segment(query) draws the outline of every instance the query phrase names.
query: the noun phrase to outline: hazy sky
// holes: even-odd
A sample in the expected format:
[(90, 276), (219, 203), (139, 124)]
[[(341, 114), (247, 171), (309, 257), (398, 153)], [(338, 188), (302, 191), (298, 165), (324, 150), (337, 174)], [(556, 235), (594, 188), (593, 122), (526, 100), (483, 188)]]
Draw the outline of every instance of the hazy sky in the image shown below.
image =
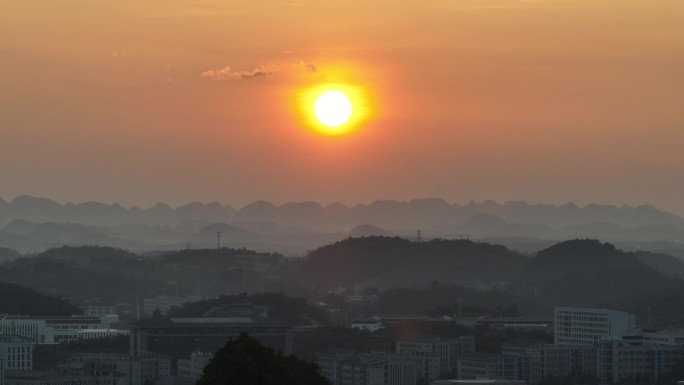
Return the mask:
[[(351, 203), (438, 196), (452, 202), (487, 199), (558, 203), (652, 204), (684, 215), (684, 0), (377, 0), (1, 0), (0, 5), (0, 196), (8, 200), (24, 193), (65, 202), (99, 201), (145, 206), (158, 202), (218, 201), (239, 206), (260, 198), (276, 202), (313, 200)], [(334, 138), (317, 135), (305, 126), (295, 98), (302, 89), (333, 80), (364, 88), (373, 114), (354, 134)]]

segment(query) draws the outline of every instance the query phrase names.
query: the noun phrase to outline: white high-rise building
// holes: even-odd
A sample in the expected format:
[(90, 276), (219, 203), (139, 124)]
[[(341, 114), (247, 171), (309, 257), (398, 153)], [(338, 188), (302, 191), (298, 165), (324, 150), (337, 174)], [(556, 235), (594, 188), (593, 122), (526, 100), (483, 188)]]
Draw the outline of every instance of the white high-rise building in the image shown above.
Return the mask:
[(33, 367), (33, 347), (34, 343), (32, 339), (25, 337), (14, 335), (0, 335), (0, 362), (2, 362), (3, 369), (16, 370), (31, 371)]
[(562, 345), (591, 345), (596, 344), (601, 340), (605, 338), (620, 338), (625, 334), (635, 331), (635, 315), (626, 312), (608, 309), (588, 308), (562, 307), (555, 307), (554, 318), (554, 327), (555, 331), (554, 340), (555, 344)]

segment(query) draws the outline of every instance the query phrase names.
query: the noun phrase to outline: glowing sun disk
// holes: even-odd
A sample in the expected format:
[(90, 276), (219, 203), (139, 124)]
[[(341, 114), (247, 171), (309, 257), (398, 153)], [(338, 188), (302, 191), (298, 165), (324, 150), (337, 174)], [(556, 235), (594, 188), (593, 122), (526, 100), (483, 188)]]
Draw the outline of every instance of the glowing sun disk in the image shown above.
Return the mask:
[(327, 91), (320, 95), (317, 99), (314, 106), (314, 113), (319, 122), (324, 125), (330, 127), (337, 127), (347, 122), (351, 116), (352, 112), (352, 104), (346, 95), (338, 91)]
[(369, 97), (363, 87), (353, 84), (337, 82), (338, 83), (322, 83), (301, 89), (296, 94), (297, 108), (306, 126), (314, 132), (321, 135), (331, 137), (344, 136), (355, 132), (371, 115), (372, 110)]

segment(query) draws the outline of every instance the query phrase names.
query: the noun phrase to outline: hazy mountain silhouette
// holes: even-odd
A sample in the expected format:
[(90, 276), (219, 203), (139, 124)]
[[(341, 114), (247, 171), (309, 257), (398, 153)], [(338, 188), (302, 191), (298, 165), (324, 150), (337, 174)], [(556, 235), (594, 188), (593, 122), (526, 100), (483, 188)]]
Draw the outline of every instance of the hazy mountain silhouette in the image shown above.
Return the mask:
[(73, 203), (61, 204), (49, 199), (22, 195), (9, 202), (3, 200), (0, 204), (0, 227), (16, 219), (20, 219), (38, 222), (71, 222), (89, 225), (116, 225), (128, 223), (157, 224), (178, 224), (185, 220), (203, 220), (211, 222), (232, 220), (235, 216), (235, 210), (231, 207), (214, 202), (207, 204), (196, 202), (174, 208), (160, 202), (156, 205), (146, 209), (141, 209), (136, 207), (126, 208), (117, 204), (110, 205), (98, 202)]
[(349, 232), (348, 236), (356, 238), (360, 237), (375, 236), (388, 236), (395, 235), (390, 232), (384, 229), (379, 227), (365, 224), (367, 225), (361, 225), (354, 228)]
[(426, 234), (447, 238), (460, 237), (477, 238), (492, 237), (492, 236), (513, 238), (518, 237), (527, 237), (544, 238), (553, 237), (554, 233), (552, 229), (544, 224), (532, 224), (510, 223), (490, 213), (478, 213), (458, 225), (442, 225), (429, 228), (426, 232)]
[[(340, 203), (333, 203), (323, 206), (316, 202), (292, 202), (278, 205), (265, 201), (256, 201), (237, 210), (222, 204), (193, 202), (175, 208), (161, 202), (147, 209), (95, 202), (60, 204), (52, 200), (23, 195), (9, 202), (0, 199), (0, 245), (23, 251), (39, 251), (61, 245), (98, 244), (122, 247), (137, 251), (178, 248), (188, 243), (195, 243), (205, 248), (215, 243), (215, 235), (201, 233), (206, 226), (221, 223), (249, 231), (241, 236), (230, 237), (231, 229), (226, 228), (226, 241), (237, 247), (249, 247), (261, 251), (279, 251), (300, 255), (311, 249), (352, 236), (383, 235), (398, 235), (413, 238), (420, 229), (424, 239), (443, 238), (495, 239), (500, 243), (514, 247), (519, 244), (527, 251), (535, 252), (552, 241), (574, 238), (592, 237), (622, 245), (629, 241), (629, 247), (668, 252), (681, 257), (684, 253), (678, 243), (684, 243), (684, 218), (646, 205), (636, 207), (589, 204), (583, 207), (570, 203), (560, 205), (534, 204), (518, 201), (499, 203), (491, 201), (450, 204), (439, 198), (414, 199), (407, 202), (384, 200), (350, 206)], [(45, 223), (51, 224), (35, 231), (37, 227)], [(362, 227), (371, 224), (375, 228)]]

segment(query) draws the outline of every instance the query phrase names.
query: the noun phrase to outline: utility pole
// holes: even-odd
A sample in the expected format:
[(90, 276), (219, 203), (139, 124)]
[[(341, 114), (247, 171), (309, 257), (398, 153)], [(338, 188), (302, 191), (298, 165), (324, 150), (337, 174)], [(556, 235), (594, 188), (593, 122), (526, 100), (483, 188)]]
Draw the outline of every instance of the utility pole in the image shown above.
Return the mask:
[(219, 230), (217, 233), (217, 249), (220, 249), (220, 243), (221, 233)]

